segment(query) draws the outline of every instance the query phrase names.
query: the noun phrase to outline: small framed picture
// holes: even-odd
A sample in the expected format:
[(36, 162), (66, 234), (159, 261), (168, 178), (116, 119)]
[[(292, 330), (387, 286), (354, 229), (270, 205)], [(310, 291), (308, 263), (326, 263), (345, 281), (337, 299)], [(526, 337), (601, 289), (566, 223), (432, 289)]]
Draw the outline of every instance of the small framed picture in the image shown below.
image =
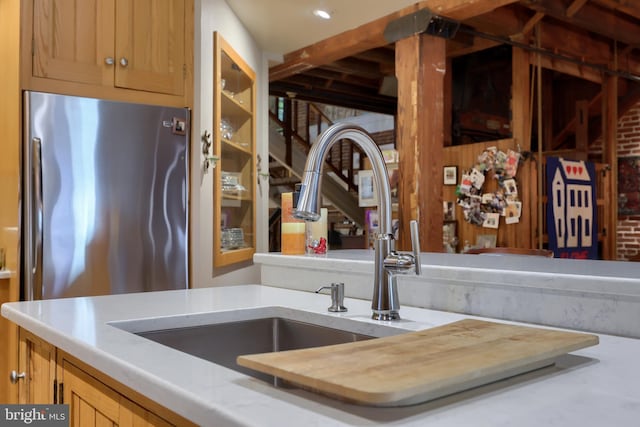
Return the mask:
[(443, 207), (444, 221), (451, 221), (455, 220), (455, 203), (451, 201), (443, 201)]
[(496, 244), (497, 236), (492, 234), (493, 235), (477, 235), (476, 242), (476, 247), (481, 248), (495, 248)]
[(360, 170), (358, 173), (358, 192), (359, 206), (364, 207), (377, 206), (377, 194), (374, 179), (373, 170)]
[(444, 185), (456, 185), (457, 183), (457, 166), (445, 166), (444, 168), (444, 172), (443, 179)]

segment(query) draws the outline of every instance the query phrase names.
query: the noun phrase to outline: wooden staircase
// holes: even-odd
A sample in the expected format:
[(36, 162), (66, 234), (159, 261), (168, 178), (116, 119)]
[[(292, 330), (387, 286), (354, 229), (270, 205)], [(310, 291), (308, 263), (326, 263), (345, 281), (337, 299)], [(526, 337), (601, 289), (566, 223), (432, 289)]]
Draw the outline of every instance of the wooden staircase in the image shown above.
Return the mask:
[[(301, 180), (308, 152), (311, 145), (322, 131), (334, 123), (315, 104), (272, 96), (270, 102), (269, 149), (270, 197), (274, 204), (279, 204), (280, 193), (293, 190), (294, 186)], [(325, 204), (334, 215), (347, 217), (360, 227), (364, 227), (364, 209), (358, 206), (357, 188), (355, 178), (362, 163), (362, 155), (356, 156), (360, 149), (347, 140), (336, 143), (327, 157), (322, 184), (322, 193)], [(354, 168), (354, 158), (359, 158), (358, 164)]]

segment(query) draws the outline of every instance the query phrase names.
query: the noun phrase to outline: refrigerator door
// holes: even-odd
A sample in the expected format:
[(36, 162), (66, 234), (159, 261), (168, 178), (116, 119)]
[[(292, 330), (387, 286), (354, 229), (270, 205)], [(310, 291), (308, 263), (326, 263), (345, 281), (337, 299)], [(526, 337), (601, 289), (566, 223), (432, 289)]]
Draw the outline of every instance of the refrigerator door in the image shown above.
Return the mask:
[(24, 209), (24, 271), (26, 299), (39, 299), (186, 288), (188, 284), (188, 149), (189, 110), (151, 106), (32, 92), (25, 93), (25, 140), (23, 149)]

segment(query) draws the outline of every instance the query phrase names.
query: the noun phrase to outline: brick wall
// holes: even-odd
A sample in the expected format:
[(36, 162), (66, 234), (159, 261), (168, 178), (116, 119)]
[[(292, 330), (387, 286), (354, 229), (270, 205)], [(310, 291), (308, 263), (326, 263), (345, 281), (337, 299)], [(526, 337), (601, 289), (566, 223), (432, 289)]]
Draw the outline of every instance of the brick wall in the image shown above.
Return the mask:
[[(636, 106), (619, 119), (618, 130), (618, 157), (627, 157), (640, 156), (640, 102)], [(617, 258), (620, 260), (627, 260), (632, 257), (640, 254), (640, 216), (618, 216), (617, 238), (618, 242)]]
[[(640, 156), (640, 103), (639, 103), (618, 120), (618, 158)], [(617, 260), (626, 260), (640, 254), (640, 216), (619, 215), (617, 229), (617, 243), (618, 241), (617, 256)], [(598, 140), (590, 150), (590, 154), (600, 157), (602, 153), (602, 141)]]

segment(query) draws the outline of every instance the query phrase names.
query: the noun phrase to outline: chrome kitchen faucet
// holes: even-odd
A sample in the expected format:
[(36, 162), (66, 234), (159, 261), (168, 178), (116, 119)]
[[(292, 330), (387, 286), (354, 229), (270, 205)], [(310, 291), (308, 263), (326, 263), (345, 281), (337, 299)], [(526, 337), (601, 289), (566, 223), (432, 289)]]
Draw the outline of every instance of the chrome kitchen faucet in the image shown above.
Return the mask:
[(305, 221), (317, 221), (320, 217), (320, 203), (322, 168), (326, 157), (334, 143), (342, 139), (350, 139), (363, 150), (371, 162), (377, 194), (379, 222), (379, 233), (375, 236), (374, 247), (375, 254), (374, 265), (374, 285), (372, 301), (373, 320), (400, 320), (399, 310), (400, 306), (398, 296), (396, 275), (414, 272), (420, 275), (420, 250), (417, 221), (411, 221), (411, 234), (413, 254), (396, 252), (391, 223), (391, 194), (389, 178), (383, 156), (378, 146), (362, 128), (348, 123), (340, 123), (331, 126), (322, 133), (310, 149), (306, 163), (299, 197), (294, 216)]

